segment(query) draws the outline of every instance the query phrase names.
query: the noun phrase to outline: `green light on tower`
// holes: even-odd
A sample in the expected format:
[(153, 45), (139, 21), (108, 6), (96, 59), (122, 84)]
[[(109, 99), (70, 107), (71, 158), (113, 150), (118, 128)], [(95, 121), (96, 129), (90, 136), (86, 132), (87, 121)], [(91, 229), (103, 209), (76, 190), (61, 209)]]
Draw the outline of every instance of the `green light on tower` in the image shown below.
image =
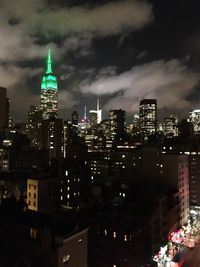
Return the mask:
[(57, 90), (58, 88), (56, 76), (53, 75), (52, 66), (52, 60), (51, 49), (48, 49), (48, 54), (46, 62), (46, 73), (43, 77), (41, 83), (41, 89), (46, 90)]
[(46, 74), (48, 74), (52, 73), (52, 62), (51, 53), (51, 49), (48, 49), (48, 54), (47, 63), (47, 67)]

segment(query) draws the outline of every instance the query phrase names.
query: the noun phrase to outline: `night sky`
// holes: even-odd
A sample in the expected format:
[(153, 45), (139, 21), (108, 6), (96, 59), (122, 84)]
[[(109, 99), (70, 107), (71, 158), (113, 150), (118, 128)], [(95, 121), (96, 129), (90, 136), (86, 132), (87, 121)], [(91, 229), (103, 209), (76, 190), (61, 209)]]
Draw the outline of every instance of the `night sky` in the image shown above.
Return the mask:
[(175, 111), (185, 116), (190, 109), (200, 108), (200, 92), (199, 88), (200, 68), (200, 0), (189, 0), (115, 1), (53, 0), (0, 0), (0, 86), (6, 86), (11, 100), (11, 114), (16, 121), (25, 120), (30, 104), (39, 105), (40, 101), (40, 85), (41, 77), (44, 72), (47, 49), (52, 48), (54, 63), (54, 70), (59, 82), (59, 115), (65, 119), (70, 118), (70, 114), (74, 109), (83, 112), (85, 104), (90, 109), (94, 109), (97, 97), (100, 97), (105, 116), (110, 108), (121, 108), (127, 111), (129, 117), (138, 112), (139, 101), (143, 98), (157, 98), (160, 114), (165, 115)]

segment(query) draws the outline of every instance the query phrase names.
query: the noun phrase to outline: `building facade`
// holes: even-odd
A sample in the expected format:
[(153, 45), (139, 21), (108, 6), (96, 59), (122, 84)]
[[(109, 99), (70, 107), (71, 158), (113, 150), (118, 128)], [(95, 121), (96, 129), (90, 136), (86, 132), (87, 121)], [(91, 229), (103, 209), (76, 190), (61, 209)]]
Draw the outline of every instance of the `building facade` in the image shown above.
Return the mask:
[(112, 140), (117, 139), (119, 139), (123, 137), (125, 133), (125, 111), (120, 109), (118, 110), (111, 110), (109, 111), (110, 127), (110, 137)]
[(149, 135), (154, 134), (157, 130), (157, 103), (156, 99), (144, 99), (140, 101), (139, 112), (140, 128), (140, 132), (144, 137), (148, 137)]
[(9, 99), (7, 98), (6, 89), (7, 88), (1, 87), (0, 88), (0, 129), (3, 129), (8, 128), (9, 114)]
[(194, 110), (189, 113), (189, 122), (191, 122), (193, 126), (194, 135), (195, 134), (200, 134), (200, 109), (196, 109), (198, 110)]

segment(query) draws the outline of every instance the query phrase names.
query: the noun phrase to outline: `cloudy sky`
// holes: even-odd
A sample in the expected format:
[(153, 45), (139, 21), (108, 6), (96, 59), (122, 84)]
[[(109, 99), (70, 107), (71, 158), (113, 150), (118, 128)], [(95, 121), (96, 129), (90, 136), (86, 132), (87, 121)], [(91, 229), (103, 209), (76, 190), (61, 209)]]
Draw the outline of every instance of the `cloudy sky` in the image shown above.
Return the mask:
[(184, 115), (191, 109), (200, 108), (200, 18), (199, 14), (200, 6), (200, 1), (190, 0), (121, 0), (117, 1), (103, 0), (15, 0), (0, 0), (0, 86), (6, 87), (11, 101), (11, 114), (16, 121), (24, 120), (30, 104), (39, 105), (40, 101), (40, 85), (41, 77), (44, 71), (47, 48), (52, 48), (54, 60), (54, 70), (59, 82), (59, 114), (65, 119), (70, 118), (70, 113), (77, 109), (79, 113), (83, 112), (85, 104), (90, 110), (95, 108), (96, 98), (100, 98), (105, 117), (108, 110), (113, 108), (126, 110), (129, 117), (138, 112), (139, 101), (144, 98), (157, 98), (161, 116), (177, 111)]

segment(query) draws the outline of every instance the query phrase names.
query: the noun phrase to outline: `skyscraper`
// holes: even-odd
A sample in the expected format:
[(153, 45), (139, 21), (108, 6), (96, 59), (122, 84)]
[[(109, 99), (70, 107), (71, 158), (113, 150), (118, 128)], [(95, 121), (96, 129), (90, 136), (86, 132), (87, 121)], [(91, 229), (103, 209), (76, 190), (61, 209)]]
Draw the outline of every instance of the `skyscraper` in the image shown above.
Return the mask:
[(101, 123), (102, 119), (102, 109), (100, 109), (100, 102), (98, 98), (97, 101), (97, 109), (95, 110), (90, 110), (90, 121), (91, 125), (96, 125)]
[(41, 107), (43, 119), (48, 119), (51, 117), (57, 117), (58, 115), (58, 90), (57, 79), (55, 75), (53, 75), (52, 64), (51, 50), (49, 48), (48, 51), (48, 55), (46, 65), (46, 72), (43, 76), (41, 83)]
[(189, 118), (188, 122), (191, 122), (193, 126), (194, 134), (200, 134), (200, 109), (198, 109), (191, 111), (189, 114)]
[(6, 88), (0, 87), (0, 129), (4, 129), (8, 127), (9, 113), (9, 99), (7, 97), (6, 90), (7, 92)]
[(171, 114), (167, 117), (164, 119), (164, 133), (167, 138), (171, 138), (177, 136), (178, 136), (178, 114), (176, 113), (172, 113), (174, 114)]
[(122, 138), (125, 134), (125, 111), (124, 111), (120, 109), (118, 110), (109, 110), (110, 128), (110, 136), (112, 140), (114, 139), (118, 139)]
[(71, 119), (72, 123), (73, 126), (78, 127), (78, 112), (74, 110), (71, 115)]
[(102, 119), (102, 109), (100, 109), (100, 102), (98, 98), (97, 100), (97, 124), (101, 123)]
[(41, 128), (42, 114), (41, 110), (39, 110), (39, 108), (35, 106), (30, 106), (30, 108), (28, 112), (28, 116), (27, 120), (25, 124), (26, 129), (26, 133), (29, 139), (30, 139), (31, 145), (33, 147), (40, 147), (40, 132)]
[(141, 134), (145, 137), (146, 137), (151, 134), (156, 132), (157, 128), (157, 103), (156, 99), (144, 99), (140, 101), (139, 111), (140, 129)]

